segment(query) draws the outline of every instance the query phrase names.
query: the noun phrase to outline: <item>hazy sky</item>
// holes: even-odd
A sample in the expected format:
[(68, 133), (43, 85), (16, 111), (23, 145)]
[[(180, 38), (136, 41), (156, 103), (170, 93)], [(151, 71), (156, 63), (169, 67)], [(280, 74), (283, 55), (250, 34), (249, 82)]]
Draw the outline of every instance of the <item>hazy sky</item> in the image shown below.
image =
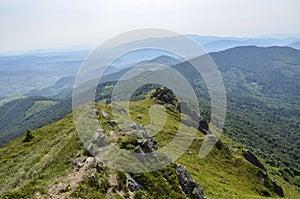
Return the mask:
[(95, 46), (114, 35), (127, 31), (140, 28), (161, 28), (173, 30), (185, 34), (213, 35), (230, 36), (252, 36), (270, 34), (300, 34), (300, 0), (0, 0), (0, 52), (7, 52), (60, 47), (82, 45), (91, 45)]

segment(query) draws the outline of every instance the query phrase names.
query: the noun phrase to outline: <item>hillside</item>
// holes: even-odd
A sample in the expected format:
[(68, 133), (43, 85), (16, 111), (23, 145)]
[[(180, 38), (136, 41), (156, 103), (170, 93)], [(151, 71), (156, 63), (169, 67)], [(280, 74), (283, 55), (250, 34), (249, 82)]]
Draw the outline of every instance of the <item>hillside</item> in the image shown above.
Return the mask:
[(27, 92), (31, 90), (50, 85), (60, 78), (67, 76), (74, 75), (78, 69), (82, 61), (89, 51), (73, 51), (69, 52), (41, 53), (37, 52), (29, 54), (13, 55), (1, 55), (0, 58), (0, 96), (3, 97), (20, 93)]
[(14, 139), (18, 138), (24, 134), (27, 128), (36, 129), (65, 117), (71, 110), (71, 103), (70, 99), (59, 100), (51, 98), (41, 97), (29, 97), (15, 100), (10, 102), (0, 107), (0, 147), (6, 144), (10, 141)]
[[(227, 94), (228, 104), (227, 115), (224, 132), (227, 136), (251, 150), (269, 164), (277, 168), (276, 173), (281, 176), (288, 182), (300, 186), (300, 164), (299, 159), (300, 150), (299, 146), (300, 114), (299, 104), (300, 88), (299, 81), (300, 73), (299, 69), (300, 63), (300, 51), (287, 47), (274, 47), (262, 48), (252, 46), (248, 47), (239, 47), (220, 52), (210, 54), (217, 65), (220, 71), (224, 81)], [(2, 145), (13, 139), (18, 137), (24, 134), (27, 128), (35, 129), (42, 126), (58, 120), (63, 117), (71, 111), (71, 99), (66, 99), (62, 101), (58, 100), (55, 104), (41, 111), (34, 117), (30, 117), (24, 120), (24, 115), (27, 109), (27, 99), (13, 101), (9, 106), (0, 106), (0, 112), (6, 114), (1, 114), (1, 136)], [(200, 100), (201, 112), (205, 119), (209, 121), (210, 115), (209, 96), (204, 83), (191, 68), (189, 64), (185, 62), (173, 66), (188, 78), (196, 91)], [(110, 96), (113, 89), (114, 82), (109, 82), (104, 84), (99, 85), (96, 100), (105, 103)], [(122, 76), (129, 69), (104, 76), (103, 81), (116, 80)], [(135, 99), (144, 99), (139, 93)], [(23, 107), (23, 111), (17, 111)]]
[[(273, 166), (277, 167), (280, 174), (288, 181), (300, 186), (300, 166), (299, 158), (300, 150), (299, 146), (300, 114), (300, 69), (300, 51), (287, 47), (273, 47), (261, 48), (253, 46), (247, 47), (239, 47), (215, 53), (210, 54), (221, 73), (225, 86), (227, 98), (227, 114), (224, 131), (226, 135), (242, 144), (253, 151)], [(193, 74), (197, 74), (188, 62), (185, 62), (173, 67), (185, 75), (197, 92), (200, 99), (205, 99), (203, 103), (208, 109), (202, 113), (209, 119), (209, 97), (204, 80)], [(201, 63), (202, 57), (198, 57), (194, 61)]]
[[(198, 131), (192, 144), (183, 156), (172, 164), (162, 169), (153, 172), (136, 174), (132, 173), (126, 173), (109, 168), (97, 161), (86, 151), (79, 138), (74, 125), (72, 115), (68, 115), (61, 120), (32, 132), (33, 139), (25, 143), (23, 137), (13, 141), (6, 146), (0, 149), (0, 195), (5, 198), (99, 198), (203, 198), (203, 189), (205, 197), (212, 198), (248, 198), (277, 197), (282, 194), (279, 184), (283, 187), (283, 191), (286, 197), (291, 199), (299, 197), (299, 190), (284, 181), (274, 174), (271, 167), (267, 174), (264, 169), (259, 168), (245, 158), (249, 152), (223, 135), (219, 143), (207, 157), (200, 159), (198, 153), (200, 146), (203, 141), (204, 134)], [(114, 142), (118, 147), (128, 150), (135, 150), (138, 146), (145, 150), (142, 145), (138, 145), (134, 138), (130, 136), (134, 129), (129, 125), (126, 130), (119, 130), (118, 126), (111, 126), (111, 105), (103, 105), (97, 104), (97, 116), (104, 132), (110, 142)], [(149, 140), (156, 139), (158, 148), (162, 148), (176, 133), (176, 129), (180, 122), (180, 116), (175, 105), (163, 104), (167, 111), (167, 122), (163, 129)], [(148, 98), (144, 100), (130, 103), (130, 111), (134, 120), (132, 124), (140, 123), (145, 126), (150, 123), (148, 112), (149, 108), (158, 102), (157, 98)], [(192, 123), (192, 118), (185, 116)], [(277, 183), (271, 181), (276, 178)], [(155, 146), (151, 150), (156, 151)], [(194, 128), (186, 126), (184, 128)]]

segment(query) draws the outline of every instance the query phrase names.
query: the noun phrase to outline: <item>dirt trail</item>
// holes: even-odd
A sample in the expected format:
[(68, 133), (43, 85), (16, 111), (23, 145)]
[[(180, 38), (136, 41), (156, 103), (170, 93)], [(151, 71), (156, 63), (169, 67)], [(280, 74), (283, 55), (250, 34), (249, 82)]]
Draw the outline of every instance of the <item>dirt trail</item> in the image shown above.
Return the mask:
[(44, 198), (55, 199), (70, 198), (70, 194), (72, 193), (72, 190), (76, 189), (78, 185), (83, 179), (84, 175), (85, 176), (88, 169), (94, 162), (94, 158), (92, 157), (87, 157), (85, 158), (80, 160), (76, 160), (77, 165), (75, 167), (71, 173), (67, 176), (62, 177), (57, 181), (60, 183), (54, 183), (49, 189), (48, 194), (47, 194), (43, 196), (39, 196), (39, 194), (36, 195), (36, 198)]

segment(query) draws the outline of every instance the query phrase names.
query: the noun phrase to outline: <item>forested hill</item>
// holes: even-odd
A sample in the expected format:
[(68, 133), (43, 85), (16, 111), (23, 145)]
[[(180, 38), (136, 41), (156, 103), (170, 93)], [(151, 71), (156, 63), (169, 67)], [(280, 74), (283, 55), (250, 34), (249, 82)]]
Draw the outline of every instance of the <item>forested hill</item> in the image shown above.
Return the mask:
[[(287, 100), (291, 99), (299, 101), (300, 97), (300, 55), (300, 51), (289, 47), (266, 47), (266, 48), (251, 46), (246, 47), (237, 47), (217, 53), (212, 53), (210, 54), (212, 58), (217, 65), (219, 70), (224, 74), (237, 72), (240, 72), (243, 76), (245, 83), (252, 84), (253, 89), (257, 83), (259, 91), (269, 97), (274, 97)], [(225, 74), (224, 78), (226, 82), (231, 83)], [(243, 83), (240, 85), (246, 87)]]
[[(224, 132), (228, 135), (252, 150), (270, 164), (279, 168), (278, 172), (285, 176), (287, 180), (291, 179), (295, 184), (300, 185), (300, 99), (300, 51), (289, 47), (268, 47), (264, 48), (252, 46), (246, 47), (238, 47), (215, 53), (210, 54), (221, 73), (225, 85), (227, 96), (228, 110)], [(184, 70), (186, 74), (191, 74), (190, 79), (197, 78), (192, 76), (193, 73), (187, 69), (190, 65), (187, 63), (183, 63), (175, 67), (179, 70)], [(202, 97), (207, 95), (207, 92), (201, 91)]]
[[(96, 104), (95, 109), (91, 109), (91, 102), (75, 110), (84, 112), (93, 110), (101, 126), (98, 130), (87, 129), (86, 133), (93, 135), (87, 151), (79, 137), (71, 114), (56, 122), (35, 131), (28, 130), (25, 136), (13, 141), (4, 147), (0, 149), (0, 194), (2, 198), (25, 198), (84, 198), (88, 199), (95, 198), (119, 199), (124, 198), (146, 199), (169, 198), (183, 199), (228, 198), (253, 199), (286, 197), (292, 199), (298, 199), (299, 190), (281, 178), (270, 170), (252, 153), (225, 136), (221, 136), (220, 140), (210, 153), (204, 158), (199, 158), (199, 149), (203, 142), (205, 135), (205, 130), (197, 131), (197, 120), (187, 115), (181, 115), (178, 101), (171, 91), (165, 88), (159, 88), (150, 92), (144, 100), (129, 102), (131, 120), (115, 121), (112, 112), (112, 105), (106, 105)], [(191, 136), (190, 132), (195, 130), (195, 138), (190, 146), (184, 146), (180, 140), (173, 145), (180, 150), (186, 147), (180, 159), (172, 160), (168, 166), (152, 172), (132, 173), (127, 171), (128, 168), (147, 168), (147, 166), (154, 166), (161, 161), (170, 161), (172, 150), (168, 150), (166, 154), (158, 152), (165, 147), (169, 147), (177, 133), (179, 126), (184, 129), (180, 139), (186, 135)], [(154, 135), (150, 134), (150, 130), (144, 127), (162, 118), (153, 118), (149, 112), (154, 105), (164, 107), (167, 121), (162, 128)], [(131, 158), (122, 157), (124, 171), (115, 170), (111, 166), (116, 159), (120, 165), (120, 150), (114, 151), (108, 146), (115, 146), (128, 152), (135, 152)], [(115, 158), (104, 163), (98, 158), (91, 157), (90, 152), (96, 154), (100, 148), (105, 146), (108, 152), (103, 150), (99, 154)], [(128, 115), (123, 112), (124, 101), (117, 104), (117, 114)], [(186, 124), (181, 123), (181, 116), (185, 118)]]
[(211, 55), (220, 70), (224, 80), (228, 98), (228, 113), (225, 133), (235, 138), (244, 145), (250, 148), (272, 165), (281, 168), (280, 172), (284, 175), (294, 178), (294, 182), (300, 185), (300, 114), (300, 51), (287, 47), (270, 47), (266, 48), (250, 47), (239, 47)]
[[(286, 180), (300, 187), (300, 160), (299, 156), (300, 152), (300, 97), (300, 51), (287, 47), (269, 47), (265, 48), (252, 46), (246, 47), (238, 47), (215, 53), (210, 54), (220, 70), (226, 88), (228, 104), (228, 109), (224, 133), (242, 144), (253, 151), (262, 158), (269, 164), (278, 168), (278, 174), (284, 176)], [(29, 107), (26, 98), (15, 102), (16, 108), (24, 108), (21, 117), (19, 111), (7, 111), (11, 108), (7, 106), (0, 107), (1, 119), (2, 130), (0, 134), (6, 133), (6, 135), (12, 133), (18, 136), (22, 135), (25, 131), (16, 131), (15, 125), (23, 125), (23, 129), (29, 127), (33, 129), (52, 121), (47, 119), (47, 115), (54, 117), (56, 110), (59, 118), (71, 111), (70, 103), (66, 106), (57, 101), (54, 104), (47, 101), (36, 103), (32, 103)], [(208, 104), (209, 96), (202, 81), (198, 84), (193, 84), (198, 93), (201, 100), (204, 117), (208, 119), (210, 110)], [(175, 65), (174, 67), (189, 78), (191, 82), (200, 78), (190, 69), (188, 62)], [(5, 118), (17, 118), (24, 117), (25, 113), (32, 113), (31, 110), (39, 110), (39, 114), (46, 116), (44, 117), (28, 117), (25, 122), (22, 120), (6, 120), (3, 122)], [(99, 89), (100, 100), (104, 97), (109, 97), (112, 87), (103, 85)], [(110, 78), (119, 77), (119, 74), (110, 74)], [(46, 107), (46, 112), (40, 107)], [(42, 114), (50, 111), (52, 114)], [(30, 125), (26, 126), (28, 123), (36, 125)], [(54, 108), (55, 105), (60, 108)]]

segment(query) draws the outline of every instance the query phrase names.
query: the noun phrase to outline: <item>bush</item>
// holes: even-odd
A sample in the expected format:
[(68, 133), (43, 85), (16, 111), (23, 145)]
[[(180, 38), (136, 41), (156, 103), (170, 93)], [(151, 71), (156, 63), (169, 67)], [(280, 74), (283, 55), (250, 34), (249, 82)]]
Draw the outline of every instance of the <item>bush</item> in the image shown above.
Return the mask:
[(23, 141), (25, 143), (26, 142), (30, 142), (34, 137), (31, 130), (29, 129), (28, 128), (25, 136), (25, 137)]

